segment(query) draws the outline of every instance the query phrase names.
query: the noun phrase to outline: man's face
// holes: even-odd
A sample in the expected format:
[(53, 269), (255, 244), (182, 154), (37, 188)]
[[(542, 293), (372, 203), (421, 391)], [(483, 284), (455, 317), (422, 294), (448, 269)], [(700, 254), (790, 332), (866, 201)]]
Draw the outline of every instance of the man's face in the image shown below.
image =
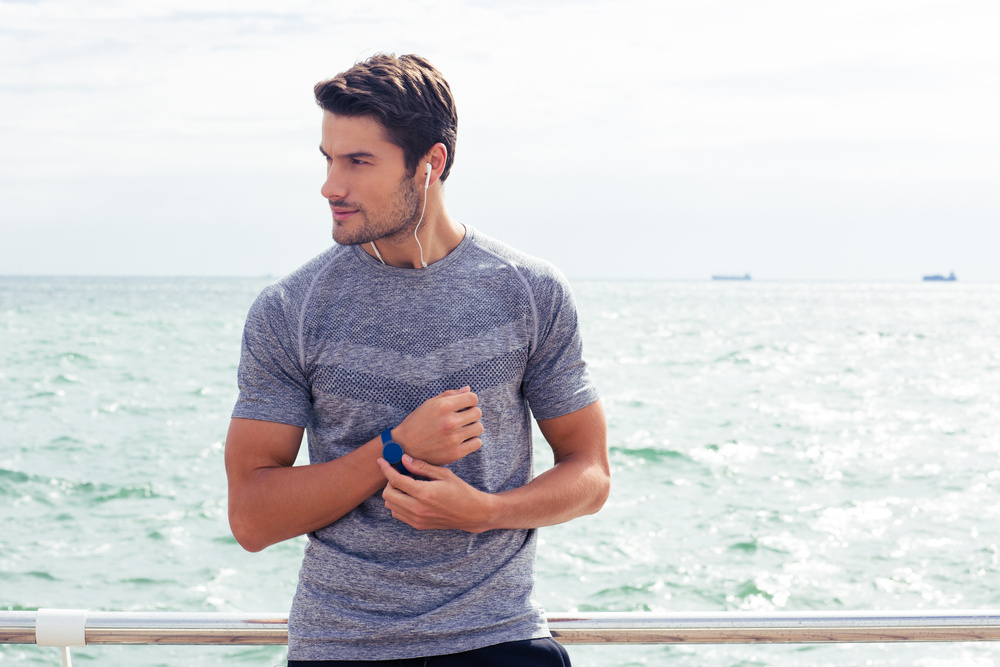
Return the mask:
[(387, 140), (382, 126), (376, 120), (366, 117), (348, 117), (325, 112), (322, 125), (322, 136), (320, 148), (327, 160), (327, 177), (321, 189), (322, 195), (329, 201), (333, 216), (333, 239), (340, 245), (357, 245), (385, 238), (411, 233), (418, 220), (421, 201), (413, 176), (407, 174), (402, 149)]

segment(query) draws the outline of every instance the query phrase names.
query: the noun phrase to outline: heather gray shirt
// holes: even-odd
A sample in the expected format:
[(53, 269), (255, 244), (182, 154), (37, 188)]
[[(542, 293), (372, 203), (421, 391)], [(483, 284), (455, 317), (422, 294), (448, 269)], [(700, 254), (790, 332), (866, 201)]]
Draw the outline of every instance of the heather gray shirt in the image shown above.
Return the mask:
[[(555, 268), (468, 228), (465, 240), (448, 256), (422, 270), (384, 266), (356, 246), (334, 246), (292, 274), (266, 288), (251, 308), (245, 327), (239, 376), (240, 396), (232, 416), (305, 426), (311, 463), (334, 460), (398, 424), (421, 403), (443, 391), (469, 385), (478, 396), (484, 430), (481, 449), (447, 467), (475, 488), (492, 493), (524, 486), (532, 477), (531, 414), (537, 419), (556, 418), (592, 404), (598, 398), (582, 357), (575, 305), (567, 281)], [(289, 659), (387, 660), (459, 652), (509, 641), (549, 636), (543, 613), (533, 599), (535, 530), (495, 530), (476, 535), (457, 530), (419, 531), (391, 517), (378, 493), (334, 523), (310, 534), (289, 621)]]

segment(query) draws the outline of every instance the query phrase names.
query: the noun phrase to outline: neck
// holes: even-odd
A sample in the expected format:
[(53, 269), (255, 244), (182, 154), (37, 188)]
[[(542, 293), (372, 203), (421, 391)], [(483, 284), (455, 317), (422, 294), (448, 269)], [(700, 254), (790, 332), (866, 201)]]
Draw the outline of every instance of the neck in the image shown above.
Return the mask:
[(465, 237), (465, 227), (452, 219), (443, 206), (432, 206), (432, 202), (428, 202), (427, 210), (418, 227), (411, 227), (396, 234), (379, 239), (373, 243), (366, 243), (361, 247), (369, 254), (387, 265), (399, 268), (423, 268), (423, 262), (428, 266), (442, 259), (458, 246)]

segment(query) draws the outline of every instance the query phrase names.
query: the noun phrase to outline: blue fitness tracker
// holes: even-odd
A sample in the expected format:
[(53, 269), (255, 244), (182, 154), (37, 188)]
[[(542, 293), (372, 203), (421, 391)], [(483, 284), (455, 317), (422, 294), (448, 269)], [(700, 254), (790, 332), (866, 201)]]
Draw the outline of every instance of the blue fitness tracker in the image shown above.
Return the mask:
[(400, 445), (392, 440), (390, 427), (381, 432), (381, 437), (383, 445), (382, 456), (392, 467), (402, 474), (413, 477), (413, 474), (406, 468), (402, 462), (402, 458), (404, 451)]

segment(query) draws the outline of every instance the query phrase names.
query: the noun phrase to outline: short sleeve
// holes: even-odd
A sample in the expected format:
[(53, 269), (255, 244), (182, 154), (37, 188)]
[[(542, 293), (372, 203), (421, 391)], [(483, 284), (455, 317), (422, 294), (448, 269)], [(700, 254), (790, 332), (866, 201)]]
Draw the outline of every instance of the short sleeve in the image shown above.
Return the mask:
[(581, 336), (579, 331), (576, 304), (568, 280), (553, 267), (547, 276), (528, 280), (535, 308), (536, 340), (530, 352), (523, 383), (524, 395), (535, 418), (548, 419), (562, 416), (583, 408), (598, 400), (599, 396), (583, 358)]
[(299, 354), (298, 330), (294, 309), (288, 302), (287, 293), (278, 283), (265, 289), (251, 307), (244, 328), (238, 377), (239, 395), (232, 416), (280, 423), (303, 427), (307, 425), (311, 404), (311, 393)]

